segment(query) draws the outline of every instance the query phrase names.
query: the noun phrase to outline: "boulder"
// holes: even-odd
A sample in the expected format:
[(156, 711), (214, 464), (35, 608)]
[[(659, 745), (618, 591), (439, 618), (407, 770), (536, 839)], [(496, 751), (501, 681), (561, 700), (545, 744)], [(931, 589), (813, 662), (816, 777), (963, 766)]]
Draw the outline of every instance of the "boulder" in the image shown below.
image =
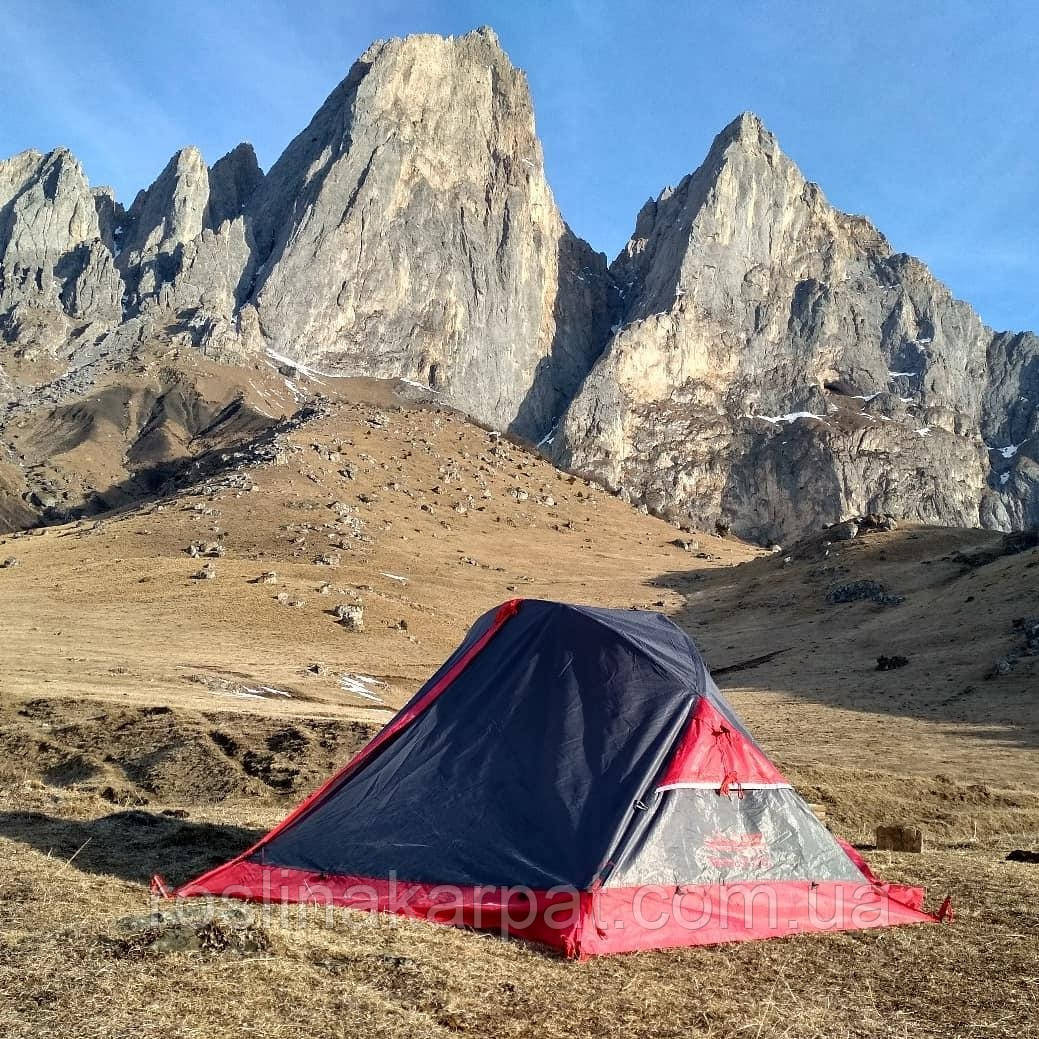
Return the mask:
[(877, 849), (890, 851), (916, 853), (922, 852), (923, 846), (922, 830), (918, 827), (903, 825), (881, 825), (876, 827), (876, 837), (875, 841)]
[(364, 615), (363, 605), (358, 603), (351, 603), (347, 604), (340, 604), (335, 607), (335, 615), (343, 627), (350, 631), (363, 631), (364, 627), (363, 619)]

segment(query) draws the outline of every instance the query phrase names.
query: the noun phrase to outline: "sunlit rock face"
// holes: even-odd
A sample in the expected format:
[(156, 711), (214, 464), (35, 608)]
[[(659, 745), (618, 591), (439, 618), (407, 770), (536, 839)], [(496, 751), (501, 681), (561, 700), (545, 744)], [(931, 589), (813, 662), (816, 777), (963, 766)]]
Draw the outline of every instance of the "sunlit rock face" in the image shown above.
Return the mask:
[(259, 265), (253, 296), (263, 334), (276, 351), (334, 372), (410, 378), (432, 387), (457, 406), (487, 422), (537, 438), (545, 434), (602, 347), (609, 325), (611, 285), (603, 258), (567, 229), (546, 182), (526, 77), (510, 63), (490, 29), (455, 38), (419, 36), (373, 44), (271, 170), (252, 207)]
[(566, 413), (554, 448), (563, 464), (599, 474), (633, 500), (702, 526), (717, 522), (758, 541), (783, 541), (848, 515), (879, 511), (938, 524), (1013, 526), (1035, 520), (1034, 453), (1020, 457), (1006, 480), (1003, 455), (988, 448), (1015, 437), (1035, 447), (1036, 401), (1039, 396), (1035, 337), (995, 337), (966, 303), (955, 300), (919, 261), (893, 250), (867, 219), (838, 212), (802, 174), (756, 117), (745, 113), (719, 135), (701, 167), (642, 208), (627, 246), (611, 267), (625, 304), (613, 336)]
[(30, 150), (0, 162), (0, 334), (9, 346), (0, 351), (0, 364), (65, 359), (68, 342), (89, 327), (97, 331), (121, 320), (122, 283), (114, 264), (111, 250), (109, 213), (114, 204), (106, 190), (91, 191), (79, 162), (64, 148), (45, 154)]

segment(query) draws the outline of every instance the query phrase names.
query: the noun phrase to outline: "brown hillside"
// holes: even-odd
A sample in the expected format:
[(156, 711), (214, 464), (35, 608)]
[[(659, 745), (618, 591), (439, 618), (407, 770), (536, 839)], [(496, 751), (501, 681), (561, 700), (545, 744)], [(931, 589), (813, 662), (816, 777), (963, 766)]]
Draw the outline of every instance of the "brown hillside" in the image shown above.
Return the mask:
[[(1039, 866), (1004, 861), (1007, 851), (1039, 845), (1039, 669), (1014, 622), (1038, 613), (1039, 550), (1006, 554), (1002, 534), (913, 527), (769, 555), (735, 540), (683, 532), (555, 469), (534, 453), (381, 383), (333, 380), (305, 386), (326, 396), (313, 419), (277, 433), (235, 424), (233, 449), (197, 443), (195, 476), (175, 469), (153, 499), (124, 511), (0, 538), (0, 608), (0, 920), (0, 1020), (5, 1035), (322, 1036), (568, 1035), (589, 1036), (979, 1036), (1025, 1034), (1035, 1024)], [(867, 845), (878, 822), (918, 822), (928, 835), (924, 854), (867, 853), (882, 875), (929, 885), (933, 906), (951, 892), (959, 913), (954, 925), (651, 953), (574, 966), (519, 943), (396, 920), (292, 910), (291, 919), (192, 918), (180, 927), (118, 921), (149, 911), (148, 876), (159, 870), (176, 882), (244, 847), (357, 748), (449, 653), (478, 613), (509, 597), (539, 597), (662, 609), (691, 631), (754, 734), (843, 836)], [(870, 579), (902, 603), (829, 602), (835, 588)], [(348, 631), (334, 616), (337, 604), (363, 604), (364, 631)], [(189, 430), (184, 406), (170, 402), (160, 427)], [(249, 398), (277, 419), (270, 405), (278, 375)], [(897, 670), (876, 671), (878, 655), (908, 657)]]

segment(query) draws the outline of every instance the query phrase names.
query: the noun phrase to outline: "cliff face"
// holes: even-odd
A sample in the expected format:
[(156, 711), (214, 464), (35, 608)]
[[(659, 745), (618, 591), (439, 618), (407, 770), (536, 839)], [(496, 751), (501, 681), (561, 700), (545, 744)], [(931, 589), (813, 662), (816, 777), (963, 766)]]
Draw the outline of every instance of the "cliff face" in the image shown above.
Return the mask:
[(754, 541), (783, 541), (848, 515), (880, 511), (934, 523), (1013, 528), (1039, 524), (1039, 340), (1029, 333), (996, 335), (913, 258), (895, 253), (868, 220), (836, 211), (802, 175), (755, 116), (742, 115), (719, 135), (701, 167), (641, 209), (630, 242), (611, 266), (566, 227), (547, 184), (527, 84), (488, 29), (453, 38), (419, 36), (374, 43), (264, 177), (250, 145), (240, 145), (210, 167), (195, 148), (182, 148), (125, 212), (107, 189), (92, 189), (69, 152), (23, 153), (0, 164), (0, 402), (9, 415), (70, 401), (113, 368), (130, 367), (142, 346), (191, 346), (218, 360), (254, 367), (272, 353), (333, 374), (409, 378), (486, 423), (547, 443), (560, 463), (599, 475), (630, 499), (704, 527), (721, 522)]
[(1039, 527), (1039, 338), (1029, 332), (1016, 334), (1004, 333), (993, 336), (988, 346), (988, 376), (982, 401), (981, 428), (986, 444), (991, 470), (989, 480), (991, 491), (982, 497), (981, 525), (1005, 530)]
[(807, 182), (755, 116), (745, 114), (721, 132), (702, 167), (642, 209), (629, 244), (611, 267), (626, 303), (616, 332), (567, 411), (555, 449), (564, 464), (599, 473), (632, 499), (703, 525), (720, 521), (755, 541), (783, 540), (851, 514), (881, 511), (938, 524), (1015, 526), (1036, 520), (1035, 496), (1020, 491), (1031, 461), (1022, 445), (1014, 474), (1004, 480), (1003, 454), (988, 448), (1024, 441), (1034, 450), (1037, 352), (1034, 337), (995, 337), (968, 305), (957, 300), (916, 260), (894, 252), (869, 221), (833, 210), (816, 186)]
[(122, 285), (106, 235), (110, 233), (113, 201), (104, 189), (92, 192), (77, 160), (61, 148), (46, 155), (30, 150), (0, 163), (0, 334), (9, 346), (0, 353), (0, 362), (66, 359), (68, 343), (90, 326), (106, 327), (120, 321)]
[(425, 383), (477, 418), (538, 438), (546, 432), (602, 347), (608, 327), (608, 280), (604, 259), (572, 235), (562, 220), (545, 178), (526, 77), (512, 66), (489, 29), (458, 38), (423, 36), (374, 44), (275, 165), (251, 208), (260, 264), (253, 295), (263, 334), (276, 351), (340, 373), (407, 377)]

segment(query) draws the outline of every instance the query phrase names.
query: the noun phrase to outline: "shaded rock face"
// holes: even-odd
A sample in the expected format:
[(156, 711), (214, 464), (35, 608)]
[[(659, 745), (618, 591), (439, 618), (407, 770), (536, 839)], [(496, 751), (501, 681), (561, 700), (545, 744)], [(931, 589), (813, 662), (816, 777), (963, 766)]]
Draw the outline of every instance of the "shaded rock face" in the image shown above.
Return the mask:
[(600, 474), (629, 498), (704, 526), (723, 521), (736, 533), (763, 542), (791, 539), (845, 516), (878, 511), (937, 524), (1013, 526), (1035, 521), (1034, 464), (1022, 445), (1013, 475), (1003, 482), (985, 441), (1035, 446), (1036, 402), (1038, 398), (1036, 337), (995, 337), (968, 305), (952, 298), (919, 261), (894, 252), (867, 220), (837, 212), (800, 173), (755, 116), (743, 115), (720, 134), (701, 168), (642, 208), (629, 244), (610, 268), (625, 301), (614, 335), (567, 411), (554, 448), (561, 463)]
[(427, 384), (455, 405), (485, 421), (539, 439), (549, 429), (602, 346), (608, 327), (611, 286), (604, 259), (568, 231), (546, 182), (526, 78), (509, 63), (493, 33), (483, 29), (459, 38), (420, 36), (374, 44), (271, 170), (253, 205), (259, 268), (253, 295), (263, 333), (275, 351), (340, 373), (404, 377)]
[(225, 221), (232, 221), (239, 217), (262, 183), (263, 176), (252, 145), (243, 142), (215, 163), (209, 171), (209, 198), (204, 220), (205, 227), (217, 231)]

